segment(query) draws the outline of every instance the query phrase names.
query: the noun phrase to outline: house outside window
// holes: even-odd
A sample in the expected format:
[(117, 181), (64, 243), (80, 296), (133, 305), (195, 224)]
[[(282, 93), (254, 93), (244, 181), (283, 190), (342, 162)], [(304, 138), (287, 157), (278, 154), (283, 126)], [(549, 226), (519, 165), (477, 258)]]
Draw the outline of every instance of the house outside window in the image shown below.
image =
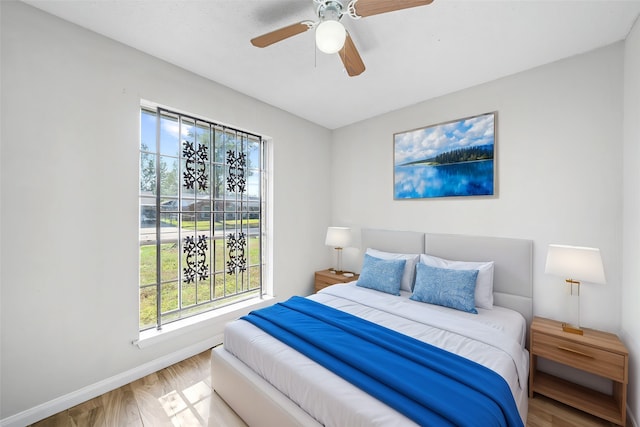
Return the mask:
[(139, 284), (140, 306), (140, 330), (161, 329), (162, 325), (250, 298), (261, 297), (263, 292), (263, 230), (265, 206), (265, 142), (261, 136), (162, 108), (141, 107), (141, 117), (139, 205), (140, 277)]

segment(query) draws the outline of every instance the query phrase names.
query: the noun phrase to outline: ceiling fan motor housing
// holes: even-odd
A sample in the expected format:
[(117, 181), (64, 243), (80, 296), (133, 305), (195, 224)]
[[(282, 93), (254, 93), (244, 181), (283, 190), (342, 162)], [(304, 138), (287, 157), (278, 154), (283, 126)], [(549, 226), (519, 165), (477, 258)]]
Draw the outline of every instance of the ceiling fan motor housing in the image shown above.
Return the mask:
[(334, 0), (327, 0), (321, 2), (318, 7), (317, 12), (318, 16), (321, 21), (332, 20), (339, 21), (343, 14), (343, 8), (342, 4), (338, 1)]

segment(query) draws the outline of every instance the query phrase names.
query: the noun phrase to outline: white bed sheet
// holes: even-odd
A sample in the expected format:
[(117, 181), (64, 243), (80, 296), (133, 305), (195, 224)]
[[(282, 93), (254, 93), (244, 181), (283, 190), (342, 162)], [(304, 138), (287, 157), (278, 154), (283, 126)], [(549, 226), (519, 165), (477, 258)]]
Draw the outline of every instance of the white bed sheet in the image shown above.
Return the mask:
[[(528, 354), (522, 344), (526, 329), (524, 319), (519, 313), (499, 307), (473, 315), (446, 308), (408, 300), (408, 293), (398, 297), (355, 286), (355, 282), (350, 284), (331, 286), (309, 298), (438, 346), (487, 366), (505, 378), (513, 394), (524, 423), (527, 415), (527, 395), (526, 376), (528, 372)], [(282, 392), (317, 420), (327, 426), (397, 426), (416, 425), (411, 420), (294, 350), (248, 322), (241, 320), (227, 324), (224, 348), (243, 362)]]

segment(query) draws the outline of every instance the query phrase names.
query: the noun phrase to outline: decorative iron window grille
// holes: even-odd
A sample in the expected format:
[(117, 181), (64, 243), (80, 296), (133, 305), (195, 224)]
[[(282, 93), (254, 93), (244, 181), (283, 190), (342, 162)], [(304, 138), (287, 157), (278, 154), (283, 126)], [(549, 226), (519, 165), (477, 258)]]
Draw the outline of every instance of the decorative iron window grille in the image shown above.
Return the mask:
[(260, 136), (162, 108), (152, 109), (142, 107), (141, 112), (140, 172), (140, 330), (159, 328), (164, 324), (262, 294), (264, 195), (265, 181), (264, 140)]

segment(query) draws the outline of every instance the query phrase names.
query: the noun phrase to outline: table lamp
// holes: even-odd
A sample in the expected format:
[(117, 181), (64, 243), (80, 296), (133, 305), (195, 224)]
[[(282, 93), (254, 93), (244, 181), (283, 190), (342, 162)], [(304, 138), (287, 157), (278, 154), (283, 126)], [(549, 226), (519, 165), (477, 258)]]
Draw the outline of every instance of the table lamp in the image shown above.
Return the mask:
[(578, 324), (574, 325), (566, 323), (562, 324), (564, 331), (582, 335), (583, 331), (580, 327), (580, 303), (579, 298), (581, 281), (602, 284), (606, 284), (602, 261), (599, 249), (595, 248), (551, 244), (548, 248), (545, 270), (546, 274), (557, 276), (565, 278), (565, 282), (570, 286), (571, 295), (574, 296), (574, 285), (576, 289), (575, 297), (577, 298)]
[(342, 266), (342, 249), (350, 244), (351, 240), (351, 232), (350, 228), (346, 227), (328, 227), (325, 243), (328, 246), (334, 247), (337, 253), (337, 267), (330, 269), (334, 271), (339, 274), (343, 273)]

